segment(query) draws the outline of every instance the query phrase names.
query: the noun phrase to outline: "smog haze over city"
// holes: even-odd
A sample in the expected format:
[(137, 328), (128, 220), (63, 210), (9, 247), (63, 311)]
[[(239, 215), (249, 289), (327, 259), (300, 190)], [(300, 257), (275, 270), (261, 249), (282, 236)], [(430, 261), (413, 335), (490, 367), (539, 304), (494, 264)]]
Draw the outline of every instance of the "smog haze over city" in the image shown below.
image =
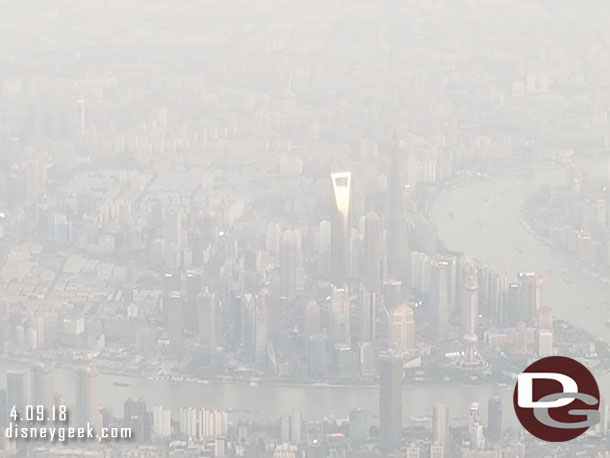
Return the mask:
[[(599, 0), (145, 0), (4, 0), (0, 10), (0, 457), (367, 458), (379, 457), (452, 458), (610, 457), (607, 399), (610, 388), (610, 3)], [(533, 362), (554, 354), (573, 358), (588, 368), (598, 382), (600, 422), (569, 443), (546, 442), (531, 435), (518, 421), (512, 401), (517, 377)], [(93, 437), (60, 439), (71, 428), (93, 431)]]

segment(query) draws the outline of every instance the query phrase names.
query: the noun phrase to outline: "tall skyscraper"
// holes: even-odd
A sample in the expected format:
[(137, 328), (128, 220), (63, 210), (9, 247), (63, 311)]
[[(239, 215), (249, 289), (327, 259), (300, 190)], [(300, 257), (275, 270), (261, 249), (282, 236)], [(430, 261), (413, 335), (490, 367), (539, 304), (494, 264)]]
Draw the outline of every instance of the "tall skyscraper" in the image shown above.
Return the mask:
[(538, 309), (538, 317), (537, 321), (538, 325), (537, 336), (537, 354), (541, 357), (551, 356), (553, 352), (553, 319), (551, 306), (544, 306)]
[(179, 353), (183, 350), (184, 344), (185, 317), (184, 314), (184, 297), (180, 291), (172, 291), (169, 295), (167, 305), (167, 325), (170, 343), (170, 347), (173, 353)]
[(361, 287), (359, 297), (360, 315), (360, 342), (376, 342), (376, 307), (377, 295), (368, 291), (365, 287)]
[(438, 444), (442, 445), (446, 449), (449, 442), (449, 408), (447, 404), (441, 403), (433, 405), (433, 441)]
[(478, 267), (477, 271), (477, 275), (478, 295), (479, 296), (478, 303), (478, 309), (480, 314), (488, 317), (490, 316), (489, 299), (489, 293), (491, 278), (493, 270), (487, 266), (483, 265)]
[(255, 315), (256, 301), (255, 294), (247, 293), (241, 297), (240, 313), (240, 317), (239, 321), (240, 325), (240, 346), (244, 352), (252, 356), (254, 352)]
[(30, 377), (32, 398), (31, 401), (32, 405), (42, 405), (48, 408), (54, 404), (54, 383), (53, 370), (51, 367), (41, 364), (35, 364), (31, 369)]
[(477, 269), (473, 266), (466, 266), (462, 311), (461, 329), (465, 343), (466, 348), (462, 364), (470, 365), (483, 363), (483, 360), (477, 348), (478, 336), (479, 297), (478, 290), (478, 282)]
[(362, 375), (367, 376), (371, 376), (376, 373), (375, 364), (375, 359), (376, 355), (375, 348), (374, 344), (370, 342), (364, 342), (360, 344), (359, 355), (359, 368)]
[(281, 226), (277, 223), (267, 223), (265, 250), (273, 254), (278, 254), (280, 250), (281, 236)]
[(464, 300), (462, 308), (461, 325), (461, 330), (462, 334), (476, 334), (478, 327), (479, 301), (477, 269), (473, 266), (468, 268), (469, 271), (466, 275), (464, 289)]
[(162, 299), (164, 323), (167, 329), (169, 318), (168, 314), (169, 308), (169, 302), (170, 294), (175, 291), (180, 291), (182, 286), (181, 283), (181, 279), (179, 274), (174, 272), (165, 272), (162, 282), (162, 286), (163, 292)]
[(369, 436), (369, 411), (358, 408), (350, 411), (349, 416), (349, 439), (357, 443), (363, 442), (367, 440)]
[(553, 312), (551, 306), (542, 306), (538, 311), (538, 326), (540, 329), (544, 329), (553, 330)]
[(525, 355), (529, 354), (528, 336), (527, 325), (524, 321), (520, 321), (516, 323), (515, 336), (515, 349), (518, 355)]
[(544, 281), (543, 277), (537, 277), (534, 272), (521, 272), (519, 275), (519, 280), (521, 295), (521, 319), (531, 326), (536, 325), (538, 316), (538, 310), (542, 305), (542, 292)]
[(377, 294), (381, 294), (382, 276), (382, 254), (380, 220), (379, 216), (373, 212), (366, 214), (365, 223), (364, 244), (362, 264), (363, 277), (365, 285), (369, 291)]
[(399, 279), (405, 281), (408, 279), (409, 250), (408, 243), (408, 230), (401, 173), (401, 158), (406, 152), (406, 146), (405, 139), (400, 137), (403, 135), (398, 131), (394, 137), (394, 148), (391, 156), (388, 187), (387, 243), (387, 258), (388, 278)]
[(485, 448), (485, 438), (483, 430), (483, 425), (481, 424), (480, 417), (479, 402), (472, 402), (469, 410), (468, 423), (468, 428), (470, 439), (470, 443), (471, 449), (476, 450), (481, 450)]
[(391, 313), (391, 331), (390, 348), (399, 355), (403, 355), (415, 349), (415, 325), (413, 309), (408, 305), (404, 304), (393, 309)]
[(324, 220), (320, 222), (318, 230), (318, 273), (321, 279), (326, 279), (331, 278), (331, 256), (332, 234), (332, 223), (328, 221)]
[(255, 359), (257, 367), (260, 369), (266, 367), (267, 356), (268, 334), (269, 319), (266, 295), (264, 292), (259, 292), (256, 296), (255, 333)]
[(6, 390), (7, 404), (9, 411), (15, 406), (17, 410), (23, 414), (25, 406), (29, 404), (29, 399), (27, 387), (27, 375), (25, 371), (17, 370), (10, 370), (6, 372)]
[(102, 426), (101, 421), (99, 383), (99, 377), (96, 371), (88, 368), (79, 368), (76, 372), (76, 401), (75, 418), (77, 426), (82, 427), (89, 423), (93, 428), (98, 429)]
[(183, 244), (183, 213), (181, 209), (172, 209), (167, 212), (165, 219), (165, 234), (166, 238), (169, 243), (175, 245), (178, 249), (182, 248)]
[(280, 295), (286, 299), (293, 299), (296, 293), (297, 263), (297, 251), (298, 243), (296, 231), (287, 231), (282, 235), (282, 239), (280, 247)]
[(501, 322), (504, 327), (510, 327), (515, 326), (520, 319), (521, 313), (520, 309), (521, 299), (521, 288), (519, 283), (509, 283), (506, 292), (506, 297), (501, 312)]
[(537, 334), (537, 355), (540, 357), (545, 357), (553, 355), (553, 334), (552, 330), (544, 329), (538, 329)]
[(402, 290), (402, 281), (393, 279), (389, 279), (384, 282), (384, 291), (383, 302), (385, 307), (389, 310), (396, 306), (400, 304), (401, 300)]
[(10, 416), (10, 412), (12, 408), (12, 404), (9, 408), (7, 397), (7, 390), (0, 390), (0, 427), (5, 428), (8, 424), (11, 419)]
[(203, 232), (199, 229), (192, 229), (188, 234), (187, 243), (192, 255), (192, 265), (200, 267), (204, 265), (205, 257), (204, 251), (207, 246), (207, 241), (204, 240)]
[(347, 282), (348, 277), (349, 255), (349, 225), (350, 211), (351, 181), (351, 172), (331, 173), (331, 178), (333, 198), (331, 229), (331, 279), (335, 285), (342, 286)]
[(402, 358), (392, 352), (388, 352), (381, 355), (380, 360), (379, 409), (379, 444), (382, 449), (387, 450), (393, 450), (400, 447), (402, 435), (402, 418), (403, 410), (402, 387)]
[(268, 328), (268, 315), (266, 295), (262, 290), (255, 294), (247, 293), (242, 297), (241, 324), (241, 342), (243, 350), (255, 360), (257, 367), (264, 368), (267, 358)]
[(212, 351), (216, 346), (216, 313), (218, 305), (218, 297), (213, 293), (207, 290), (197, 295), (198, 328), (199, 341), (201, 345), (206, 346)]
[(333, 344), (345, 344), (349, 345), (351, 341), (350, 324), (350, 302), (349, 293), (347, 287), (340, 288), (335, 286), (331, 288), (330, 306), (332, 317), (332, 326)]
[(161, 437), (166, 438), (170, 436), (172, 432), (171, 419), (171, 411), (160, 406), (155, 406), (153, 409), (153, 431), (155, 435)]
[(488, 427), (487, 436), (490, 442), (494, 443), (499, 441), (502, 437), (502, 400), (497, 396), (496, 396), (489, 399), (488, 404)]
[(290, 421), (290, 441), (296, 444), (300, 444), (303, 440), (303, 423), (302, 414), (300, 410), (293, 410)]
[(321, 313), (319, 305), (315, 299), (310, 299), (305, 306), (303, 321), (303, 336), (305, 340), (309, 339), (312, 335), (319, 334), (321, 329)]
[(180, 417), (179, 426), (181, 434), (190, 439), (197, 439), (201, 437), (198, 433), (198, 427), (197, 418), (200, 414), (200, 410), (193, 407), (186, 407), (180, 409)]
[(308, 341), (307, 355), (308, 357), (308, 373), (309, 377), (322, 379), (326, 377), (328, 368), (328, 360), (326, 342), (326, 336), (322, 333), (311, 335)]
[(509, 283), (507, 274), (503, 273), (493, 272), (490, 279), (489, 292), (489, 317), (492, 322), (498, 325), (501, 325), (502, 311), (506, 300), (505, 293)]
[(123, 422), (124, 426), (132, 428), (132, 433), (137, 442), (143, 443), (150, 441), (152, 430), (152, 415), (147, 410), (147, 404), (143, 399), (135, 400), (129, 398), (124, 402), (123, 415)]
[(362, 276), (362, 258), (363, 240), (357, 228), (351, 227), (348, 232), (349, 236), (348, 245), (348, 271), (347, 278), (357, 278)]
[(449, 262), (445, 260), (440, 260), (432, 266), (432, 299), (434, 310), (434, 321), (435, 337), (439, 340), (443, 340), (448, 338), (448, 333), (450, 314), (450, 296), (451, 274), (451, 266)]
[(189, 270), (186, 274), (185, 281), (184, 313), (185, 329), (193, 334), (197, 332), (198, 327), (197, 312), (197, 298), (203, 287), (202, 271)]

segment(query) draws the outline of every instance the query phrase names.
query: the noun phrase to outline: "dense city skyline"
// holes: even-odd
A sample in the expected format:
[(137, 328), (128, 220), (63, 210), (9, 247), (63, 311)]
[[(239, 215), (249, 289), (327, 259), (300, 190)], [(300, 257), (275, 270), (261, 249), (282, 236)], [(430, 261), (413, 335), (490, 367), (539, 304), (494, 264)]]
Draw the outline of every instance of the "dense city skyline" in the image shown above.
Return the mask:
[[(610, 167), (608, 6), (602, 1), (492, 0), (278, 2), (215, 1), (9, 1), (1, 8), (0, 108), (0, 428), (41, 422), (125, 433), (120, 439), (55, 443), (38, 439), (1, 438), (0, 456), (64, 456), (316, 458), (336, 457), (493, 458), (609, 456), (607, 397), (610, 393)], [(601, 423), (573, 442), (550, 445), (523, 430), (512, 410), (512, 392), (517, 375), (536, 359), (562, 354), (584, 363), (600, 381)]]

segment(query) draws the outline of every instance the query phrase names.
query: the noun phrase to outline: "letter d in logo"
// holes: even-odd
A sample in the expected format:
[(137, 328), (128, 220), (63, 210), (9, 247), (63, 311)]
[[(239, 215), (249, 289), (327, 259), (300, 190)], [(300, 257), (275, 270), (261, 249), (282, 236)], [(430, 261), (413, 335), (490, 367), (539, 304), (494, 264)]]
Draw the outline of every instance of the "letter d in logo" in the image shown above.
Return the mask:
[(578, 388), (577, 383), (570, 377), (566, 375), (557, 373), (545, 372), (536, 373), (534, 372), (526, 372), (518, 375), (518, 384), (519, 388), (518, 395), (518, 406), (524, 408), (553, 408), (562, 407), (571, 403), (575, 398), (568, 396), (552, 401), (533, 401), (533, 382), (535, 379), (546, 380), (555, 380), (561, 384), (563, 393), (578, 393)]

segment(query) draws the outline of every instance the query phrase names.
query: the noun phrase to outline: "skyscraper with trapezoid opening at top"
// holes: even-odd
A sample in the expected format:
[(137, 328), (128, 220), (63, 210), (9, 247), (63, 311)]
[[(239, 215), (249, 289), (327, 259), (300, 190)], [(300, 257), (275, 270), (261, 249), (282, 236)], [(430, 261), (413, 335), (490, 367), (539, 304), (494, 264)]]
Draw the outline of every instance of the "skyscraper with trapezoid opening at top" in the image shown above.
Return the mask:
[(346, 284), (348, 277), (349, 255), (349, 223), (350, 213), (351, 181), (351, 172), (331, 173), (332, 194), (333, 198), (332, 205), (331, 232), (331, 280), (335, 285), (340, 286)]

